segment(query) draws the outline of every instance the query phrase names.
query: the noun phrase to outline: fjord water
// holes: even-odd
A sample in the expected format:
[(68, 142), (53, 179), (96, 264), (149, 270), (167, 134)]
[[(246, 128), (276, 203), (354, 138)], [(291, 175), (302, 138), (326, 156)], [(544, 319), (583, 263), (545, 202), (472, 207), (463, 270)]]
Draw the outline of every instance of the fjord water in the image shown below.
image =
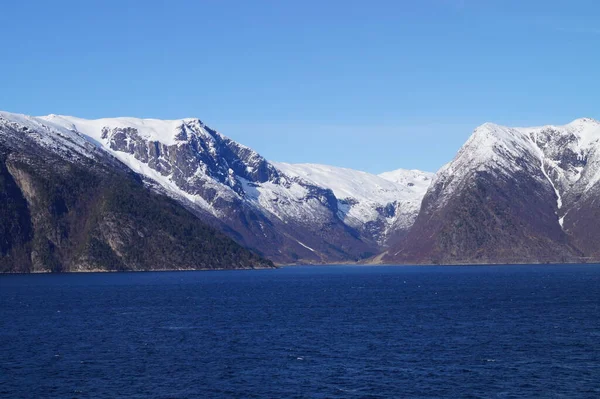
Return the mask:
[(254, 271), (23, 275), (0, 275), (0, 397), (13, 398), (324, 398), (555, 397), (600, 398), (600, 265), (566, 265), (560, 266), (410, 267), (349, 266), (301, 267)]

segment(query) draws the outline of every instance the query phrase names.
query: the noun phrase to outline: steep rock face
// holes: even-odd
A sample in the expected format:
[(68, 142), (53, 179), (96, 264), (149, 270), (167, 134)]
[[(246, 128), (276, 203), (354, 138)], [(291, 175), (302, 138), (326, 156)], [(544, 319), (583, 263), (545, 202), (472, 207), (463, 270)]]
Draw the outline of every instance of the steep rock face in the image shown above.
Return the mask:
[(33, 235), (33, 228), (31, 222), (31, 218), (27, 204), (22, 192), (5, 165), (6, 154), (3, 150), (0, 154), (0, 204), (3, 204), (0, 208), (0, 269), (3, 268), (4, 259), (9, 258), (15, 260), (11, 262), (19, 264), (27, 264), (29, 260), (28, 244), (31, 240)]
[(195, 269), (272, 267), (272, 263), (244, 249), (227, 237), (201, 222), (172, 199), (148, 190), (138, 176), (83, 137), (71, 131), (60, 130), (34, 119), (0, 113), (0, 199), (3, 205), (0, 210), (0, 271), (7, 272), (105, 270)]
[(583, 252), (584, 256), (583, 261), (596, 262), (600, 262), (600, 185), (596, 183), (586, 190), (578, 199), (573, 206), (569, 207), (568, 212), (564, 218), (563, 225), (564, 229), (571, 238), (572, 243)]
[(344, 223), (339, 216), (338, 201), (332, 191), (297, 177), (286, 175), (254, 151), (233, 141), (208, 127), (195, 118), (176, 121), (144, 120), (129, 118), (102, 119), (93, 121), (70, 117), (50, 115), (41, 119), (48, 123), (86, 136), (137, 172), (148, 178), (153, 185), (178, 199), (206, 221), (221, 228), (243, 245), (254, 248), (267, 257), (281, 263), (306, 262), (354, 261), (377, 253), (377, 243), (370, 237), (362, 236), (357, 229)]
[(438, 172), (423, 201), (421, 212), (406, 238), (394, 246), (384, 258), (388, 261), (419, 263), (460, 263), (565, 262), (597, 257), (594, 243), (600, 238), (599, 232), (590, 225), (598, 213), (595, 199), (597, 194), (600, 131), (598, 121), (581, 119), (564, 126), (548, 126), (532, 128), (509, 128), (486, 123), (477, 129), (452, 162)]

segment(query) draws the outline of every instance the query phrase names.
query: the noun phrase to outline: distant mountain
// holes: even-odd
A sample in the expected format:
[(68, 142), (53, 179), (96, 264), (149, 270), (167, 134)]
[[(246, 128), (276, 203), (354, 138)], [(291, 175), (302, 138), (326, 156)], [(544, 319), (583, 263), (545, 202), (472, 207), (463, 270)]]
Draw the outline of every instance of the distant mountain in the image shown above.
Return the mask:
[(60, 271), (255, 268), (273, 267), (272, 263), (245, 249), (218, 231), (202, 222), (177, 202), (146, 188), (138, 175), (84, 137), (74, 132), (48, 123), (43, 120), (0, 112), (0, 225), (0, 272), (56, 272)]
[(288, 175), (302, 179), (318, 186), (327, 188), (332, 190), (338, 202), (338, 215), (346, 224), (360, 231), (362, 236), (372, 238), (382, 247), (386, 247), (389, 242), (406, 233), (416, 218), (420, 208), (421, 201), (431, 181), (433, 174), (414, 170), (410, 171), (401, 169), (391, 172), (384, 173), (379, 176), (356, 170), (316, 164), (298, 164), (274, 163), (274, 165)]
[(590, 261), (600, 259), (600, 229), (598, 225), (600, 214), (600, 123), (592, 119), (578, 119), (565, 126), (548, 126), (529, 128), (510, 128), (488, 123), (478, 127), (454, 159), (437, 173), (423, 200), (421, 211), (407, 236), (389, 249), (383, 259), (388, 262), (429, 263), (510, 263)]

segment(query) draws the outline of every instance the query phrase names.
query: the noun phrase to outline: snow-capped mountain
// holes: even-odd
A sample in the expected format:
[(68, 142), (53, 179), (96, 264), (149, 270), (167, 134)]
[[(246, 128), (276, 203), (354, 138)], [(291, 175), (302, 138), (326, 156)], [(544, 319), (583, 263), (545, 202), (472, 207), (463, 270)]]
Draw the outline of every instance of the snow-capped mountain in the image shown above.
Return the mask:
[(272, 263), (243, 248), (228, 237), (204, 223), (179, 204), (148, 189), (137, 175), (111, 155), (77, 132), (34, 118), (0, 112), (0, 272), (48, 272), (104, 270), (205, 269), (273, 267)]
[(36, 131), (41, 141), (50, 141), (53, 136), (84, 148), (83, 155), (97, 151), (107, 152), (145, 178), (147, 185), (176, 199), (191, 209), (201, 218), (222, 229), (239, 242), (278, 262), (313, 262), (354, 261), (374, 255), (393, 237), (404, 234), (416, 217), (430, 174), (413, 171), (397, 171), (381, 177), (362, 172), (316, 165), (289, 165), (269, 162), (253, 150), (224, 136), (197, 119), (165, 120), (127, 118), (113, 118), (90, 120), (67, 116), (53, 115), (34, 117), (4, 113), (5, 119)]
[(375, 238), (380, 245), (386, 246), (390, 234), (399, 234), (407, 231), (413, 223), (419, 211), (422, 199), (432, 178), (433, 174), (414, 170), (410, 171), (401, 169), (377, 175), (351, 169), (315, 164), (300, 164), (274, 163), (275, 166), (289, 176), (298, 177), (315, 185), (331, 189), (338, 201), (338, 215), (348, 225), (360, 231), (365, 235)]
[(376, 246), (371, 239), (361, 237), (357, 231), (344, 224), (338, 217), (337, 201), (331, 190), (310, 184), (303, 180), (287, 176), (254, 151), (220, 134), (197, 119), (187, 119), (168, 121), (127, 118), (88, 120), (65, 116), (50, 115), (38, 119), (85, 136), (134, 170), (147, 178), (150, 183), (194, 209), (199, 216), (218, 225), (240, 242), (279, 262), (303, 261), (312, 262), (354, 260), (376, 251)]
[(488, 123), (478, 127), (454, 159), (437, 173), (423, 201), (421, 212), (406, 239), (388, 251), (387, 259), (415, 262), (506, 262), (570, 260), (582, 256), (594, 256), (598, 251), (591, 243), (599, 238), (596, 229), (582, 230), (582, 226), (589, 226), (598, 216), (596, 201), (600, 188), (600, 123), (592, 119), (579, 119), (563, 126), (547, 126), (528, 128), (510, 128)]
[[(102, 165), (135, 172), (149, 188), (176, 199), (197, 217), (224, 232), (241, 244), (277, 262), (323, 263), (360, 261), (381, 254), (371, 261), (428, 263), (562, 262), (600, 259), (600, 229), (597, 222), (600, 218), (600, 122), (590, 119), (579, 119), (563, 126), (513, 128), (487, 123), (477, 128), (452, 161), (434, 175), (419, 171), (399, 170), (376, 175), (348, 169), (314, 164), (290, 164), (270, 162), (254, 151), (220, 134), (197, 119), (163, 120), (120, 118), (91, 120), (54, 115), (39, 118), (0, 112), (0, 144), (12, 149), (43, 148), (42, 158), (51, 160), (50, 152), (71, 165)], [(16, 169), (12, 177), (20, 181), (24, 195), (28, 195), (28, 178)]]

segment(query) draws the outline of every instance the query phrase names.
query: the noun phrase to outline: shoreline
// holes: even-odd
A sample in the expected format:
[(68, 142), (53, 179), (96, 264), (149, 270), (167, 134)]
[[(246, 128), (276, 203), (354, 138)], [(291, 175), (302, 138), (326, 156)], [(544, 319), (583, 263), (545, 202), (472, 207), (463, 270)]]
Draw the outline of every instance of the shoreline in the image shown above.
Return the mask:
[(455, 267), (476, 267), (499, 266), (507, 267), (526, 266), (558, 266), (581, 265), (600, 265), (600, 262), (565, 262), (549, 263), (545, 262), (529, 263), (477, 263), (433, 264), (385, 264), (363, 263), (347, 263), (343, 262), (335, 263), (311, 264), (277, 264), (273, 267), (241, 268), (210, 268), (188, 269), (165, 269), (143, 270), (106, 270), (102, 269), (63, 271), (59, 272), (45, 271), (17, 272), (0, 272), (0, 275), (26, 275), (65, 274), (110, 273), (149, 273), (156, 272), (160, 273), (171, 272), (193, 272), (244, 271), (274, 270), (292, 267), (327, 267), (344, 266), (367, 267), (444, 267), (448, 266)]
[(138, 270), (111, 270), (101, 269), (79, 270), (72, 270), (56, 272), (50, 271), (43, 271), (19, 272), (0, 272), (0, 275), (30, 275), (34, 274), (38, 275), (55, 274), (75, 274), (98, 273), (137, 273), (160, 272), (187, 272), (200, 271), (204, 272), (219, 271), (233, 271), (256, 270), (273, 270), (281, 268), (281, 266), (275, 266), (273, 267), (238, 268), (208, 268), (186, 269), (160, 269)]

